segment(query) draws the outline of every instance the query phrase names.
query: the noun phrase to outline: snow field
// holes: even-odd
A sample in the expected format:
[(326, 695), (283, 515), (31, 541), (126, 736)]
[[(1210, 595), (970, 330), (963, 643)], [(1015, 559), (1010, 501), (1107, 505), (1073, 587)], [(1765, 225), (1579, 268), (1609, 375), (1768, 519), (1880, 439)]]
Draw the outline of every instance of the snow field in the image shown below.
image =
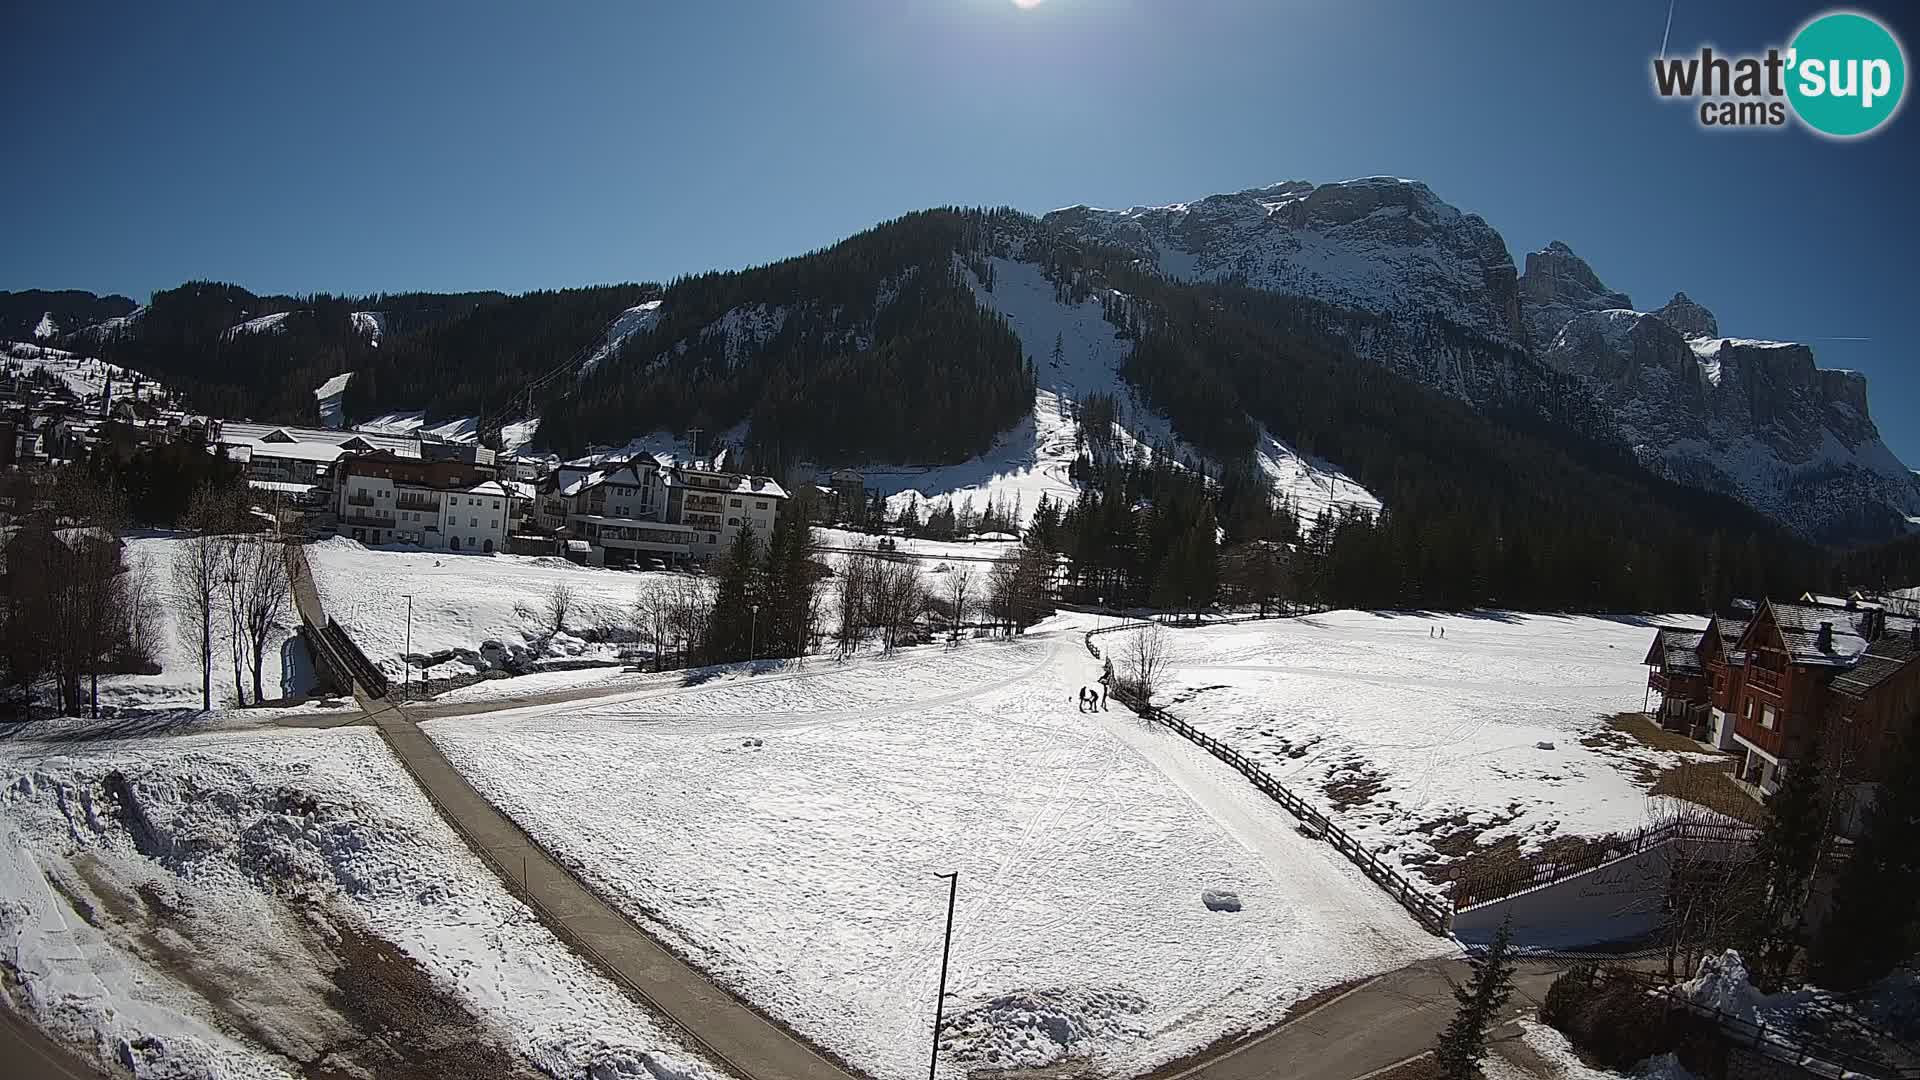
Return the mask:
[[(565, 586), (574, 596), (567, 631), (549, 643), (548, 654), (611, 661), (619, 655), (617, 645), (584, 641), (578, 633), (630, 626), (633, 606), (642, 589), (661, 587), (676, 575), (665, 572), (638, 572), (579, 566), (559, 558), (370, 549), (349, 539), (335, 538), (307, 546), (307, 554), (327, 615), (346, 627), (362, 650), (394, 680), (402, 675), (400, 657), (407, 647), (407, 594), (413, 597), (411, 651), (424, 655), (446, 649), (477, 650), (486, 640), (497, 639), (509, 646), (531, 647), (545, 638), (544, 612), (555, 587)], [(445, 664), (434, 671), (444, 675), (450, 668)]]
[(478, 1021), (482, 1033), (552, 1076), (652, 1076), (661, 1080), (695, 1080), (716, 1075), (562, 945), (469, 854), (370, 730), (225, 734), (78, 746), (13, 743), (0, 748), (0, 802), (0, 963), (18, 978), (16, 1003), (50, 1034), (146, 1077), (272, 1077), (304, 1075), (295, 1063), (362, 1039), (334, 996), (340, 962), (325, 926), (353, 928), (393, 944)]
[[(584, 703), (431, 721), (425, 729), (483, 793), (610, 900), (735, 992), (877, 1078), (911, 1077), (924, 1068), (947, 898), (939, 873), (959, 873), (942, 1070), (1077, 1063), (1106, 1075), (1133, 1075), (1229, 1034), (1269, 1024), (1313, 991), (1445, 950), (1338, 856), (1293, 832), (1296, 822), (1215, 762), (1186, 757), (1186, 743), (1144, 730), (1130, 715), (1073, 712), (1073, 690), (1095, 675), (1076, 634), (928, 649), (849, 665), (811, 660), (806, 670)], [(1241, 912), (1208, 911), (1201, 894), (1212, 888), (1238, 893)], [(1178, 758), (1179, 780), (1162, 771), (1155, 754)]]
[[(1640, 665), (1654, 631), (1641, 621), (1496, 613), (1443, 617), (1340, 611), (1309, 617), (1169, 632), (1174, 648), (1172, 670), (1155, 702), (1258, 761), (1276, 778), (1341, 822), (1348, 832), (1409, 869), (1449, 860), (1435, 845), (1463, 831), (1485, 846), (1513, 836), (1526, 851), (1555, 835), (1594, 835), (1640, 828), (1650, 819), (1646, 776), (1684, 760), (1680, 754), (1645, 747), (1607, 729), (1608, 716), (1642, 709), (1647, 670)], [(1112, 634), (1100, 646), (1124, 656), (1128, 634)]]

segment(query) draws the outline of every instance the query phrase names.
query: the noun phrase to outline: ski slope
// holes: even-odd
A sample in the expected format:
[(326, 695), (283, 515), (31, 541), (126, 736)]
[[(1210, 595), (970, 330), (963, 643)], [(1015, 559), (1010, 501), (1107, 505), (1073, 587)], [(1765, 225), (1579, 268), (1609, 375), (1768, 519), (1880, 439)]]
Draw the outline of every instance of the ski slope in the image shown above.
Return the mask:
[[(1175, 649), (1171, 673), (1155, 702), (1262, 763), (1270, 773), (1407, 870), (1453, 860), (1439, 850), (1449, 838), (1474, 837), (1483, 847), (1512, 836), (1527, 851), (1553, 836), (1631, 831), (1649, 823), (1651, 775), (1684, 760), (1681, 754), (1651, 749), (1607, 728), (1606, 717), (1643, 708), (1647, 670), (1640, 664), (1655, 631), (1643, 620), (1491, 613), (1445, 616), (1341, 611), (1297, 619), (1169, 631)], [(1669, 616), (1662, 624), (1699, 626), (1701, 620)], [(1123, 656), (1125, 633), (1104, 640)]]
[(23, 374), (38, 371), (45, 371), (65, 384), (72, 393), (83, 400), (96, 400), (111, 386), (114, 401), (133, 398), (137, 379), (139, 400), (161, 401), (167, 396), (165, 388), (152, 377), (90, 357), (51, 347), (26, 342), (8, 342), (0, 356), (0, 366), (17, 367)]
[[(720, 1075), (565, 947), (468, 852), (369, 728), (319, 732), (259, 732), (39, 744), (17, 740), (0, 744), (0, 964), (9, 970), (10, 1007), (118, 1076), (251, 1078), (316, 1076), (305, 1067), (335, 1054), (333, 1075), (385, 1075), (379, 1045), (412, 1045), (414, 1066), (433, 1064), (446, 1075), (650, 1077), (656, 1080), (714, 1080)], [(491, 1049), (515, 1065), (512, 1070), (462, 1067), (464, 1043)], [(380, 976), (367, 979), (348, 939), (378, 944)], [(405, 979), (415, 968), (419, 981), (395, 999), (389, 988)]]
[[(1125, 410), (1115, 434), (1122, 453), (1146, 452), (1167, 445), (1182, 459), (1205, 460), (1205, 456), (1176, 438), (1168, 421), (1140, 402), (1120, 373), (1132, 346), (1106, 320), (1098, 297), (1076, 305), (1056, 299), (1054, 287), (1035, 264), (998, 257), (992, 259), (994, 285), (990, 292), (970, 271), (965, 272), (981, 305), (1004, 316), (1038, 371), (1033, 414), (1002, 435), (988, 453), (958, 465), (926, 467), (880, 466), (864, 470), (868, 486), (887, 493), (890, 512), (897, 512), (915, 492), (922, 501), (972, 498), (977, 508), (996, 498), (1011, 507), (1017, 497), (1024, 517), (1029, 516), (1043, 494), (1055, 502), (1071, 503), (1077, 494), (1068, 472), (1076, 454), (1074, 410), (1077, 402), (1093, 394), (1111, 395)], [(1355, 505), (1376, 511), (1381, 503), (1361, 486), (1327, 464), (1306, 457), (1265, 431), (1256, 455), (1263, 472), (1308, 520), (1328, 506)], [(1061, 358), (1054, 359), (1054, 344), (1060, 344)]]
[[(717, 979), (791, 1027), (882, 1080), (920, 1075), (941, 953), (947, 889), (936, 873), (959, 873), (941, 1074), (953, 1078), (976, 1069), (1067, 1065), (1097, 1075), (1132, 1076), (1230, 1034), (1271, 1023), (1309, 993), (1446, 950), (1338, 855), (1294, 831), (1298, 823), (1206, 754), (1121, 712), (1077, 713), (1073, 691), (1097, 675), (1075, 632), (1063, 630), (1010, 642), (927, 648), (845, 665), (819, 659), (770, 675), (647, 689), (593, 701), (431, 721), (426, 730), (480, 790), (599, 891)], [(1238, 894), (1240, 912), (1208, 910), (1201, 893), (1216, 888)]]

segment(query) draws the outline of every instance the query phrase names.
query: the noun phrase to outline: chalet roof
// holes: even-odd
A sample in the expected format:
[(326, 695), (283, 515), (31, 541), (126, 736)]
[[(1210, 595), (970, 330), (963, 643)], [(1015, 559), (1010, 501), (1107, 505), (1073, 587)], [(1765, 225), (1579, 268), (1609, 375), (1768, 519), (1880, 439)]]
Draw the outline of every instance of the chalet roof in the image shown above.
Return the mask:
[(1697, 650), (1704, 637), (1704, 632), (1662, 627), (1657, 631), (1656, 638), (1645, 662), (1652, 663), (1657, 659), (1665, 672), (1686, 675), (1696, 675), (1701, 673)]
[[(1870, 612), (1796, 603), (1769, 603), (1768, 608), (1793, 663), (1810, 665), (1851, 666), (1866, 652), (1870, 643), (1867, 635)], [(1830, 632), (1823, 632), (1823, 626), (1830, 627)]]
[(1751, 622), (1753, 614), (1752, 609), (1737, 609), (1732, 611), (1719, 613), (1714, 616), (1709, 629), (1719, 636), (1721, 652), (1725, 655), (1729, 664), (1742, 665), (1745, 661), (1745, 653), (1739, 650), (1739, 646)]
[(1875, 642), (1852, 669), (1835, 677), (1830, 686), (1836, 692), (1856, 697), (1863, 696), (1910, 665), (1920, 661), (1920, 643), (1916, 643), (1910, 634), (1890, 634)]

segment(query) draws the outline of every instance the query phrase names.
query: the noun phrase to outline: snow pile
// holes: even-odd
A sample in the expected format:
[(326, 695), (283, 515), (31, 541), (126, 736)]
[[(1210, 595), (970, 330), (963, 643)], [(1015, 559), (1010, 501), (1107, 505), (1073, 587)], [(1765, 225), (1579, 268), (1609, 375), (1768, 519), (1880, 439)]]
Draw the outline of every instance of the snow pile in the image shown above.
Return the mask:
[(458, 1072), (462, 1058), (520, 1067), (486, 1069), (485, 1075), (574, 1075), (707, 1077), (713, 1075), (628, 999), (576, 958), (485, 870), (437, 816), (371, 730), (179, 737), (47, 749), (17, 742), (0, 751), (0, 956), (21, 1008), (52, 1035), (145, 1077), (302, 1076), (302, 1063), (335, 1061), (341, 1075), (359, 1075), (381, 1045), (409, 1060), (428, 1053)]
[[(934, 874), (958, 872), (944, 1061), (1000, 1065), (1048, 1063), (1069, 1055), (1100, 1075), (1130, 1075), (1277, 1018), (1312, 992), (1446, 950), (1335, 852), (1298, 835), (1292, 818), (1203, 751), (1120, 713), (1076, 714), (1072, 692), (1098, 675), (1076, 633), (1058, 632), (1007, 642), (907, 650), (891, 658), (842, 664), (816, 659), (766, 675), (687, 673), (611, 699), (429, 721), (425, 730), (485, 795), (608, 898), (729, 988), (880, 1080), (919, 1076), (942, 951), (948, 889)], [(1245, 904), (1237, 916), (1210, 912), (1197, 898), (1226, 884)]]
[(1608, 727), (1606, 717), (1641, 710), (1647, 682), (1642, 660), (1653, 630), (1635, 620), (1487, 613), (1449, 617), (1341, 611), (1311, 617), (1171, 631), (1175, 654), (1163, 702), (1173, 713), (1240, 750), (1363, 842), (1409, 869), (1448, 861), (1468, 837), (1483, 846), (1514, 836), (1527, 851), (1554, 835), (1593, 835), (1642, 828), (1649, 819), (1648, 786), (1656, 772), (1684, 760), (1681, 754), (1651, 749)]
[(50, 312), (43, 314), (33, 330), (33, 337), (37, 340), (43, 340), (57, 336), (60, 331)]
[(1758, 1023), (1760, 1014), (1772, 1005), (1772, 1000), (1753, 986), (1741, 955), (1735, 950), (1726, 950), (1722, 955), (1703, 958), (1694, 978), (1680, 984), (1678, 988), (1684, 998), (1695, 1005), (1711, 1009), (1753, 1023)]
[[(1521, 1032), (1521, 1044), (1549, 1066), (1554, 1080), (1621, 1080), (1622, 1074), (1588, 1065), (1562, 1033), (1546, 1024), (1532, 1019), (1522, 1019), (1517, 1022)], [(1680, 1065), (1675, 1055), (1670, 1053), (1650, 1058), (1636, 1065), (1630, 1075), (1633, 1080), (1699, 1080), (1696, 1076)], [(1482, 1073), (1487, 1080), (1540, 1080), (1539, 1074), (1517, 1066), (1500, 1055), (1498, 1042), (1483, 1063)]]
[(1145, 1042), (1151, 1035), (1139, 1019), (1148, 1002), (1125, 990), (1067, 989), (1007, 993), (956, 1015), (943, 1026), (942, 1046), (958, 1061), (993, 1069), (1043, 1068), (1093, 1047)]

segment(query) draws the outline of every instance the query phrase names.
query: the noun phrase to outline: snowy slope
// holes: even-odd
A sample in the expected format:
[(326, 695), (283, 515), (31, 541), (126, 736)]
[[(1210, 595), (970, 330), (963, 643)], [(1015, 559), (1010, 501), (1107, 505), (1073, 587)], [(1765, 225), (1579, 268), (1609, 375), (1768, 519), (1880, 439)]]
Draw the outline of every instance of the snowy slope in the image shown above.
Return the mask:
[(161, 383), (149, 376), (77, 353), (32, 343), (9, 342), (0, 347), (0, 365), (19, 368), (24, 373), (43, 370), (58, 378), (79, 398), (96, 401), (110, 383), (115, 401), (133, 397), (135, 380), (139, 381), (139, 399), (144, 400), (164, 400), (168, 393)]
[[(968, 273), (980, 304), (1004, 316), (1038, 370), (1034, 414), (1001, 436), (988, 454), (957, 465), (925, 468), (876, 466), (864, 469), (868, 486), (888, 493), (890, 510), (896, 512), (915, 495), (924, 503), (940, 498), (972, 499), (978, 508), (995, 498), (1011, 508), (1017, 498), (1024, 516), (1030, 515), (1042, 494), (1057, 502), (1071, 503), (1076, 494), (1068, 473), (1075, 454), (1075, 402), (1095, 393), (1111, 395), (1126, 408), (1117, 435), (1123, 449), (1171, 445), (1184, 460), (1205, 457), (1176, 438), (1168, 421), (1140, 403), (1119, 373), (1132, 347), (1104, 317), (1099, 297), (1077, 305), (1056, 300), (1054, 287), (1035, 264), (999, 257), (992, 259), (994, 286), (991, 292)], [(1325, 464), (1307, 459), (1268, 434), (1258, 449), (1260, 465), (1283, 495), (1309, 514), (1328, 504), (1355, 504), (1377, 509), (1380, 503), (1355, 482)], [(1063, 347), (1061, 361), (1052, 359), (1056, 341)]]
[(380, 344), (385, 330), (385, 315), (376, 311), (351, 312), (351, 321), (355, 329), (369, 338), (369, 343), (377, 348)]
[(583, 378), (603, 361), (616, 354), (629, 338), (650, 329), (658, 322), (662, 301), (652, 300), (626, 309), (609, 327), (602, 340), (583, 363), (578, 374)]
[(33, 337), (37, 340), (44, 340), (55, 336), (59, 333), (59, 329), (50, 312), (43, 314), (33, 331)]
[[(652, 691), (591, 703), (429, 722), (425, 729), (486, 795), (613, 900), (756, 1005), (883, 1080), (924, 1075), (928, 1014), (939, 971), (946, 892), (935, 872), (959, 872), (942, 1076), (978, 1069), (1069, 1064), (1098, 1076), (1131, 1076), (1228, 1034), (1272, 1022), (1308, 993), (1448, 949), (1423, 933), (1376, 888), (1226, 768), (1118, 712), (1089, 715), (1071, 711), (1072, 688), (1095, 674), (1076, 634), (1064, 633), (1020, 642), (910, 651), (885, 662), (810, 665), (805, 672)], [(1236, 891), (1244, 910), (1212, 912), (1200, 901), (1204, 889)]]
[[(301, 1066), (335, 1053), (336, 1075), (383, 1075), (379, 1046), (411, 1041), (415, 1059), (468, 1075), (650, 1077), (656, 1080), (702, 1080), (717, 1075), (563, 945), (465, 849), (370, 729), (0, 745), (0, 964), (16, 979), (16, 1005), (50, 1034), (80, 1050), (149, 1078), (313, 1077)], [(386, 950), (377, 979), (356, 968), (348, 937), (381, 943)], [(504, 1051), (491, 1069), (460, 1055), (468, 1042)], [(388, 990), (417, 965), (422, 982), (396, 1003)]]
[[(1606, 717), (1643, 708), (1647, 674), (1640, 664), (1653, 631), (1638, 621), (1497, 613), (1436, 617), (1343, 611), (1305, 618), (1173, 632), (1173, 675), (1160, 702), (1176, 714), (1255, 758), (1302, 797), (1316, 803), (1356, 836), (1409, 869), (1449, 860), (1436, 850), (1443, 840), (1476, 834), (1482, 846), (1513, 836), (1530, 849), (1551, 836), (1630, 831), (1648, 824), (1650, 775), (1681, 760), (1680, 755), (1646, 748), (1607, 731)], [(1700, 620), (1674, 616), (1663, 625), (1701, 625)]]
[(277, 331), (292, 312), (278, 312), (250, 319), (229, 328), (223, 335), (230, 339), (245, 334), (254, 334)]

